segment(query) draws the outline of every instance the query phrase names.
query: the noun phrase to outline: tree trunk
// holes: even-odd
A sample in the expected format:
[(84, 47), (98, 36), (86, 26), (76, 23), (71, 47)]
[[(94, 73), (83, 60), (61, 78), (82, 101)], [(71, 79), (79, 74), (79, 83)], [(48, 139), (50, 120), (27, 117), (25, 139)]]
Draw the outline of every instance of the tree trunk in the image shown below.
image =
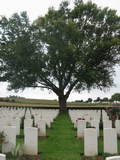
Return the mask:
[(67, 112), (67, 104), (65, 96), (59, 96), (59, 108), (60, 112)]

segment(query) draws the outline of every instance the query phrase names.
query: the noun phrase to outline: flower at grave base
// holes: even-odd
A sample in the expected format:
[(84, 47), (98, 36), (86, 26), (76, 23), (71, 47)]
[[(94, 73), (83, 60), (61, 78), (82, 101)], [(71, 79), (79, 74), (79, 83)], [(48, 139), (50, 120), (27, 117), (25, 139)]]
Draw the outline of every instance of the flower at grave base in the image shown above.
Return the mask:
[(114, 120), (118, 118), (118, 116), (117, 115), (113, 115), (112, 118)]
[(0, 132), (0, 144), (6, 143), (5, 138), (6, 134), (5, 136), (4, 132)]
[(91, 126), (90, 122), (86, 122), (86, 127), (90, 127)]
[(86, 120), (83, 118), (79, 118), (75, 121), (78, 122), (78, 120)]
[(93, 126), (91, 126), (90, 122), (86, 122), (86, 128), (96, 128)]

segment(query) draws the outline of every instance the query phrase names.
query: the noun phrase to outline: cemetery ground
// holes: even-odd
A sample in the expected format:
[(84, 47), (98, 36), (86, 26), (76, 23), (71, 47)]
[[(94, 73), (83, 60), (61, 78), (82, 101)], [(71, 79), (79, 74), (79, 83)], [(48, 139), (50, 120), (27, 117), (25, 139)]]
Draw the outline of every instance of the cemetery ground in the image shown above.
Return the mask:
[[(104, 160), (106, 156), (111, 156), (110, 154), (106, 153), (103, 152), (103, 130), (100, 130), (100, 135), (98, 139), (98, 156), (90, 157), (85, 157), (84, 154), (84, 139), (82, 138), (77, 138), (77, 132), (74, 128), (69, 116), (68, 113), (60, 113), (53, 123), (51, 128), (47, 128), (47, 136), (44, 138), (38, 138), (38, 156), (32, 156), (28, 158), (22, 157), (22, 159), (19, 158), (18, 155), (19, 150), (22, 150), (23, 145), (24, 141), (24, 132), (22, 128), (21, 128), (19, 137), (18, 135), (17, 138), (17, 144), (15, 149), (13, 155), (11, 153), (6, 155), (7, 156), (6, 160), (62, 160), (60, 159), (69, 160)], [(30, 101), (23, 98), (24, 99), (19, 99), (14, 102), (1, 102), (2, 106), (21, 106), (32, 107), (30, 106), (36, 107), (40, 106), (41, 108), (43, 107), (54, 106), (58, 108), (57, 104), (59, 103), (56, 100), (52, 101), (46, 101), (48, 100), (41, 101), (41, 103), (35, 100), (31, 100), (31, 103)], [(71, 108), (71, 105), (74, 109), (76, 106), (79, 110), (80, 106), (87, 108), (88, 106), (97, 107), (99, 106), (99, 109), (104, 106), (105, 108), (109, 106), (112, 106), (112, 104), (103, 104), (102, 106), (99, 104), (87, 104), (83, 103), (83, 104), (71, 102), (72, 103), (68, 103)], [(120, 155), (120, 140), (118, 137), (118, 152)]]
[[(60, 113), (52, 125), (52, 127), (51, 128), (47, 128), (47, 137), (45, 138), (39, 138), (38, 141), (38, 146), (39, 158), (35, 156), (36, 157), (28, 158), (27, 160), (62, 160), (60, 159), (69, 160), (104, 160), (105, 157), (109, 155), (110, 154), (104, 153), (103, 155), (103, 133), (101, 129), (100, 134), (100, 136), (98, 142), (98, 156), (90, 157), (85, 157), (84, 154), (84, 140), (83, 138), (79, 139), (76, 136), (76, 131), (77, 130), (73, 129), (73, 125), (71, 122), (69, 115), (66, 113), (62, 113), (61, 115)], [(21, 133), (18, 137), (17, 135), (17, 144), (23, 144), (24, 138), (23, 129), (21, 129)], [(7, 160), (26, 160), (24, 157), (21, 159), (17, 158), (17, 153), (16, 151), (16, 156), (14, 155), (13, 157), (11, 154), (7, 154)], [(118, 140), (118, 150), (120, 153), (120, 140)]]

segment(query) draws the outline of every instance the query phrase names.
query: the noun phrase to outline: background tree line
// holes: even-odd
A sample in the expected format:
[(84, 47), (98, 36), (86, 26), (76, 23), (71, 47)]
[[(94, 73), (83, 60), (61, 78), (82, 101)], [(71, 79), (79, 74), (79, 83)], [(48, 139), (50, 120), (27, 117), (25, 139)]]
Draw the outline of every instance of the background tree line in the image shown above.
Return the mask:
[(111, 98), (105, 97), (103, 98), (97, 97), (95, 100), (91, 98), (88, 98), (86, 101), (82, 100), (75, 100), (76, 102), (80, 102), (91, 103), (93, 102), (98, 103), (104, 103), (104, 102), (108, 103), (111, 102), (109, 103), (114, 102), (120, 102), (120, 93), (116, 93), (112, 95)]

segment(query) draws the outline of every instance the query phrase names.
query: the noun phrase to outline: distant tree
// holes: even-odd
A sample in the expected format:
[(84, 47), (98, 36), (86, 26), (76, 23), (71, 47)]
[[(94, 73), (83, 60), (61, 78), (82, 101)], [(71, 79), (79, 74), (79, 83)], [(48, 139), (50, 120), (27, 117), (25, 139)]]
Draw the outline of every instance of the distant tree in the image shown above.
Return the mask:
[(83, 100), (75, 100), (75, 102), (83, 102)]
[(94, 99), (94, 102), (101, 102), (101, 98), (99, 97), (97, 97), (95, 101)]
[(111, 98), (112, 100), (118, 102), (116, 101), (120, 101), (120, 93), (116, 93), (112, 95)]
[(105, 98), (101, 99), (101, 102), (109, 102), (109, 99), (107, 97), (103, 97)]
[(113, 102), (115, 101), (111, 98), (110, 97), (109, 102)]
[(53, 7), (49, 8), (48, 12), (44, 17), (40, 17), (31, 24), (27, 15), (24, 11), (19, 15), (16, 13), (8, 19), (3, 16), (0, 21), (0, 81), (7, 81), (9, 84), (8, 88), (9, 90), (13, 89), (17, 91), (21, 88), (23, 90), (28, 87), (38, 88), (46, 88), (54, 92), (58, 96), (60, 111), (63, 112), (67, 110), (66, 106), (66, 102), (72, 90), (80, 92), (85, 89), (90, 90), (92, 87), (102, 89), (108, 88), (113, 85), (113, 81), (114, 65), (118, 63), (119, 57), (118, 58), (120, 47), (119, 35), (120, 23), (120, 17), (116, 15), (116, 11), (107, 8), (101, 9), (95, 4), (91, 2), (84, 3), (82, 0), (76, 0), (73, 8), (71, 10), (67, 1), (63, 1), (60, 5), (57, 11)]
[(93, 101), (92, 98), (88, 98), (87, 102), (91, 103)]

